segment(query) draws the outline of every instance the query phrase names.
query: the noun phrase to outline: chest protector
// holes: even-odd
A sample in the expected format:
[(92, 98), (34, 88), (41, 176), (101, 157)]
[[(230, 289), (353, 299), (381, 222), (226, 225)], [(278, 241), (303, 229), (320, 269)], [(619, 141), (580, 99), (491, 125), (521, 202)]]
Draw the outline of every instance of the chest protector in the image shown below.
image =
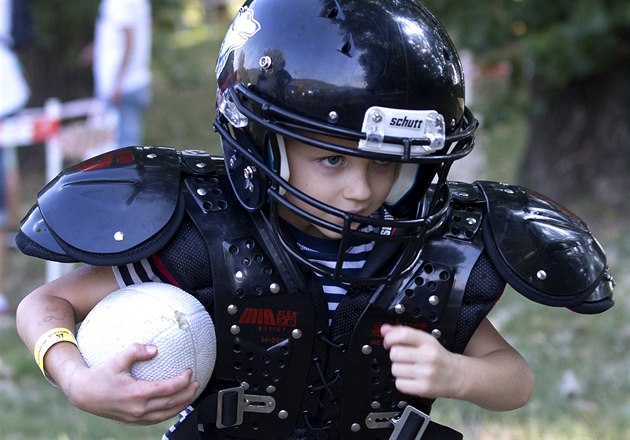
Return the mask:
[[(56, 261), (80, 261), (95, 265), (123, 265), (159, 253), (169, 277), (203, 302), (214, 319), (218, 353), (213, 379), (195, 405), (196, 409), (171, 435), (172, 439), (197, 437), (199, 422), (209, 438), (296, 439), (300, 438), (359, 439), (413, 438), (422, 430), (427, 438), (455, 438), (447, 429), (404, 409), (413, 407), (429, 414), (432, 401), (402, 394), (395, 389), (388, 353), (383, 347), (379, 329), (383, 323), (403, 324), (432, 333), (449, 350), (461, 353), (477, 327), (501, 295), (506, 281), (527, 298), (546, 305), (568, 307), (581, 313), (599, 313), (612, 306), (612, 283), (603, 252), (582, 221), (554, 202), (521, 187), (490, 182), (450, 183), (451, 205), (442, 230), (429, 239), (409, 276), (377, 289), (353, 287), (342, 300), (329, 327), (326, 301), (316, 276), (296, 266), (277, 244), (263, 213), (248, 213), (239, 206), (223, 170), (223, 161), (201, 152), (179, 152), (167, 147), (130, 147), (108, 153), (66, 170), (39, 193), (37, 203), (22, 222), (17, 245), (26, 254)], [(186, 269), (186, 259), (197, 258), (198, 274)], [(184, 226), (194, 231), (195, 242), (182, 233)], [(391, 423), (403, 414), (404, 423)], [(412, 429), (411, 438), (401, 431)], [(197, 252), (201, 243), (207, 252)]]

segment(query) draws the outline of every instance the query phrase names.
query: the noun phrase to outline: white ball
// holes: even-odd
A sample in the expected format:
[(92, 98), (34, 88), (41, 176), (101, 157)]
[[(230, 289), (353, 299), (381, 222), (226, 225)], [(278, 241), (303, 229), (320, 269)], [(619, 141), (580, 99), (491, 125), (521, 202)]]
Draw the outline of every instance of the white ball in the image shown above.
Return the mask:
[(134, 363), (131, 368), (131, 373), (135, 378), (145, 380), (157, 380), (175, 377), (188, 368), (192, 369), (192, 379), (201, 382), (195, 399), (206, 386), (212, 374), (216, 357), (216, 337), (212, 319), (200, 302), (191, 295), (175, 286), (163, 283), (143, 283), (122, 288), (108, 295), (93, 308), (79, 327), (77, 340), (80, 351), (87, 365), (93, 367), (113, 357), (133, 343), (147, 344), (156, 346), (158, 351), (155, 357), (149, 360)]

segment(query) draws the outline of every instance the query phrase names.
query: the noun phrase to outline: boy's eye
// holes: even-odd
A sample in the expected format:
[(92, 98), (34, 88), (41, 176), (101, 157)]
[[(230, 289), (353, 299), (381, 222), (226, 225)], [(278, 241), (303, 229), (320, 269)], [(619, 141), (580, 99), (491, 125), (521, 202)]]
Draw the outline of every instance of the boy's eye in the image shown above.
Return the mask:
[(332, 166), (337, 166), (341, 163), (343, 159), (342, 156), (329, 156), (324, 158), (323, 157), (322, 161), (325, 165)]

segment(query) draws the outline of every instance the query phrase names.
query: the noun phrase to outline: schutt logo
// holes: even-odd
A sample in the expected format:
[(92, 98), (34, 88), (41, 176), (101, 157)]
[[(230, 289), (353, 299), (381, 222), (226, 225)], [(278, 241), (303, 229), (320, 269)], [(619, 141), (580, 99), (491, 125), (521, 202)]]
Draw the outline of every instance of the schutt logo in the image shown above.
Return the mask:
[(409, 119), (405, 115), (404, 118), (391, 118), (389, 125), (391, 126), (402, 127), (416, 129), (422, 128), (421, 127), (423, 120), (419, 119)]

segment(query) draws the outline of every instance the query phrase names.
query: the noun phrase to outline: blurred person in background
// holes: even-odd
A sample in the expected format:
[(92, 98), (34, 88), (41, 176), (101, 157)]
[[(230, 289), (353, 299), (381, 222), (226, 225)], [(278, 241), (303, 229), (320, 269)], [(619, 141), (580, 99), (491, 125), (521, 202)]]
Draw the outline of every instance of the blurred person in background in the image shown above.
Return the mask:
[[(29, 26), (30, 14), (26, 0), (0, 0), (0, 122), (22, 109), (26, 104), (30, 95), (29, 87), (23, 75), (20, 63), (15, 50), (25, 45), (30, 41), (32, 29), (25, 29)], [(7, 248), (6, 231), (17, 225), (17, 194), (19, 178), (15, 148), (0, 148), (0, 313), (5, 313), (8, 308), (8, 300), (5, 294), (5, 271)], [(18, 17), (26, 17), (26, 22), (17, 21), (14, 13), (18, 13)]]
[(151, 6), (149, 0), (126, 0), (123, 5), (116, 0), (102, 0), (100, 4), (95, 29), (95, 38), (91, 53), (83, 56), (92, 59), (95, 88), (95, 96), (102, 101), (107, 111), (114, 111), (118, 122), (117, 146), (140, 145), (143, 139), (145, 113), (151, 101), (151, 74), (150, 70), (151, 58), (152, 25)]

